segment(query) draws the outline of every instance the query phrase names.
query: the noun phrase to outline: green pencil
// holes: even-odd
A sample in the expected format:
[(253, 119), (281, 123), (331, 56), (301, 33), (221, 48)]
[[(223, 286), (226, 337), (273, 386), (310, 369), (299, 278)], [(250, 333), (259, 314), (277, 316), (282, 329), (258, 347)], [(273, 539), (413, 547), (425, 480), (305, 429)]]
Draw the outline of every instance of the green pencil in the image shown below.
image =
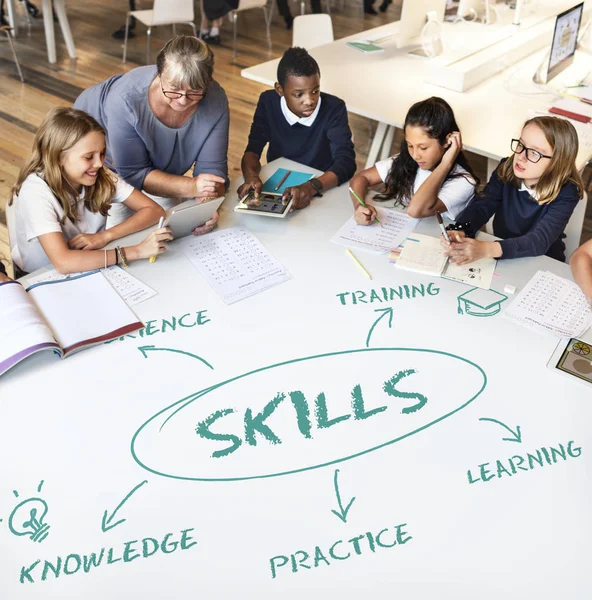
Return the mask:
[[(349, 190), (354, 196), (362, 206), (367, 207), (367, 205), (360, 197), (352, 188), (353, 187), (349, 187)], [(379, 217), (375, 217), (375, 221), (382, 227), (382, 226), (378, 218)]]

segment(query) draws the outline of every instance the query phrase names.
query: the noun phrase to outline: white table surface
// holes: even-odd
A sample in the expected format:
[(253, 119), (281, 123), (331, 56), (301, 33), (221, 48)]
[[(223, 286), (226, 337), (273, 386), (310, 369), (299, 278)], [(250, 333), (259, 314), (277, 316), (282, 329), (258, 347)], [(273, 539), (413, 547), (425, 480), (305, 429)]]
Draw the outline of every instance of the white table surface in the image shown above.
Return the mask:
[[(153, 265), (144, 260), (131, 265), (130, 272), (159, 293), (133, 310), (158, 330), (162, 319), (202, 310), (210, 321), (202, 326), (146, 335), (92, 348), (64, 360), (37, 355), (14, 368), (0, 380), (0, 466), (0, 595), (11, 600), (97, 600), (181, 598), (195, 590), (209, 600), (243, 597), (265, 599), (340, 598), (404, 596), (408, 600), (586, 599), (592, 594), (587, 540), (592, 532), (592, 460), (589, 448), (592, 410), (590, 387), (545, 368), (557, 341), (514, 325), (502, 317), (477, 318), (457, 313), (457, 298), (468, 286), (399, 270), (382, 255), (355, 252), (374, 279), (368, 280), (340, 246), (328, 241), (353, 212), (345, 185), (282, 220), (232, 213), (240, 180), (232, 180), (219, 227), (246, 226), (292, 274), (292, 280), (228, 307), (206, 284), (182, 253), (183, 240), (174, 241)], [(331, 419), (343, 413), (335, 403), (349, 403), (348, 385), (355, 380), (363, 386), (384, 373), (404, 368), (419, 353), (429, 360), (453, 360), (447, 374), (425, 367), (398, 387), (410, 391), (431, 385), (429, 411), (463, 403), (476, 374), (463, 360), (471, 361), (487, 375), (486, 386), (480, 396), (442, 422), (368, 454), (291, 475), (222, 482), (197, 481), (206, 469), (223, 479), (230, 468), (242, 477), (254, 477), (291, 464), (302, 467), (346, 456), (364, 440), (373, 445), (393, 437), (386, 415), (392, 413), (395, 427), (403, 420), (421, 418), (399, 413), (412, 400), (390, 399), (389, 410), (366, 421), (345, 421), (328, 430), (314, 430), (310, 439), (294, 436), (294, 410), (288, 402), (267, 421), (285, 439), (276, 447), (260, 437), (256, 446), (244, 445), (236, 462), (210, 458), (196, 442), (195, 424), (213, 411), (228, 406), (259, 409), (279, 391), (301, 389), (310, 401), (325, 391)], [(186, 550), (97, 567), (42, 581), (43, 561), (84, 555), (111, 547), (120, 559), (126, 542), (189, 529), (198, 545)], [(299, 550), (314, 554), (316, 544), (327, 552), (332, 543), (403, 523), (412, 540), (389, 550), (365, 546), (362, 554), (292, 573), (289, 556)], [(479, 473), (480, 465), (571, 441), (583, 448), (581, 456), (490, 481), (470, 484), (466, 472)], [(34, 494), (43, 479), (42, 497), (49, 505), (50, 536), (41, 544), (9, 534), (6, 523), (18, 492), (20, 500)], [(266, 383), (278, 367), (239, 380), (221, 396), (204, 395), (168, 424), (152, 431), (149, 418), (177, 401), (227, 379), (287, 360), (285, 378)], [(543, 257), (499, 262), (493, 287), (501, 292), (506, 283), (521, 288), (539, 268), (570, 277), (568, 265)], [(338, 294), (431, 284), (437, 295), (368, 304), (340, 303)], [(365, 348), (356, 362), (335, 358), (316, 369), (293, 359)], [(105, 511), (111, 513), (135, 486), (140, 486), (116, 514), (126, 521), (103, 534), (100, 521)], [(522, 443), (503, 442), (507, 430), (479, 418), (494, 418), (522, 431)], [(336, 477), (344, 507), (354, 497), (345, 523), (337, 518)], [(265, 179), (278, 167), (300, 168), (294, 163), (280, 159), (262, 168)], [(287, 565), (273, 579), (269, 560), (287, 555)], [(417, 230), (437, 235), (436, 219), (424, 219)], [(384, 308), (394, 309), (391, 329), (384, 318), (367, 336)], [(31, 573), (35, 583), (20, 581), (21, 569), (41, 560)], [(386, 401), (365, 391), (366, 411)], [(182, 352), (200, 356), (211, 363), (213, 371)], [(148, 345), (164, 350), (143, 356), (139, 348)], [(76, 557), (69, 559), (68, 571), (76, 569)], [(412, 348), (392, 352), (378, 348)]]

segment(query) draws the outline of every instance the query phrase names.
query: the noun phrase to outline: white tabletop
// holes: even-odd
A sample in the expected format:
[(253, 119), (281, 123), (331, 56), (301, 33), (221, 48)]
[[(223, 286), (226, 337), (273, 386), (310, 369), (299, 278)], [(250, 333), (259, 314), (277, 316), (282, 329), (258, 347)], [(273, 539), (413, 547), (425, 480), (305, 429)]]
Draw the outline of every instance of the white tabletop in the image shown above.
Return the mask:
[[(232, 182), (219, 227), (246, 226), (293, 275), (288, 282), (227, 307), (182, 254), (184, 240), (174, 241), (155, 263), (135, 262), (129, 271), (159, 293), (133, 309), (148, 326), (143, 334), (89, 349), (65, 359), (37, 356), (14, 368), (0, 380), (0, 515), (1, 596), (12, 600), (136, 598), (158, 600), (198, 593), (209, 600), (244, 597), (265, 599), (336, 598), (404, 596), (407, 600), (582, 599), (591, 596), (587, 539), (592, 534), (590, 432), (592, 409), (590, 387), (545, 368), (557, 341), (512, 324), (500, 314), (486, 319), (458, 313), (458, 296), (470, 288), (453, 282), (398, 270), (385, 256), (355, 252), (374, 279), (368, 280), (341, 247), (328, 241), (353, 212), (345, 185), (282, 220), (232, 213), (239, 179)], [(47, 502), (50, 534), (41, 545), (11, 534), (7, 522), (16, 502), (36, 496)], [(507, 283), (521, 288), (539, 268), (569, 277), (568, 266), (544, 257), (499, 262), (493, 287), (500, 292)], [(566, 456), (538, 465), (531, 461), (553, 446)], [(279, 167), (307, 169), (280, 159), (264, 167), (263, 179)], [(521, 443), (502, 440), (512, 437), (505, 428), (484, 417), (521, 429)], [(435, 219), (424, 219), (418, 230), (438, 235)], [(88, 557), (104, 548), (101, 565), (91, 566)], [(103, 534), (100, 521), (116, 512), (110, 529)], [(196, 434), (197, 426), (208, 422), (210, 439)], [(212, 452), (236, 446), (228, 456), (213, 458)]]

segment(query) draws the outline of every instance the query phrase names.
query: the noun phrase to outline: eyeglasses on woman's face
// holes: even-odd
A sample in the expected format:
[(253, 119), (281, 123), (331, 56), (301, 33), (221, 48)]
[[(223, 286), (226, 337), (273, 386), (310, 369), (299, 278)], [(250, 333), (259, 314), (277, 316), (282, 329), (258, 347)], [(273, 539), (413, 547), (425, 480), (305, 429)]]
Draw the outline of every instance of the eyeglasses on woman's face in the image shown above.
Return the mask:
[(538, 163), (543, 158), (551, 160), (552, 156), (545, 155), (534, 149), (526, 147), (520, 140), (516, 139), (511, 139), (511, 150), (516, 154), (520, 154), (523, 152), (525, 152), (526, 159), (530, 162), (534, 163)]
[(186, 97), (188, 101), (199, 101), (203, 99), (206, 94), (206, 90), (183, 92), (176, 91), (170, 90), (165, 90), (163, 86), (162, 77), (161, 79), (161, 89), (164, 96), (169, 99), (179, 99), (183, 97)]

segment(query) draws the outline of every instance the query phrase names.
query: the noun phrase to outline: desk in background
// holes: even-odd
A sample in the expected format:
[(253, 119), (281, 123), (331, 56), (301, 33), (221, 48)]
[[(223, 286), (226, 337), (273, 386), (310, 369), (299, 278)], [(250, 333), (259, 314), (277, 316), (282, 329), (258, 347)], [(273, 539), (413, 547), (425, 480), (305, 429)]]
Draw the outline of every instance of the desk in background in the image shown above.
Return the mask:
[[(46, 40), (48, 58), (48, 62), (54, 64), (57, 59), (55, 37), (55, 31), (53, 17), (53, 8), (55, 10), (70, 58), (76, 60), (76, 50), (67, 15), (66, 6), (66, 0), (42, 0), (42, 9)], [(9, 22), (16, 36), (18, 28), (16, 17), (15, 4), (16, 0), (7, 0), (7, 10)]]

